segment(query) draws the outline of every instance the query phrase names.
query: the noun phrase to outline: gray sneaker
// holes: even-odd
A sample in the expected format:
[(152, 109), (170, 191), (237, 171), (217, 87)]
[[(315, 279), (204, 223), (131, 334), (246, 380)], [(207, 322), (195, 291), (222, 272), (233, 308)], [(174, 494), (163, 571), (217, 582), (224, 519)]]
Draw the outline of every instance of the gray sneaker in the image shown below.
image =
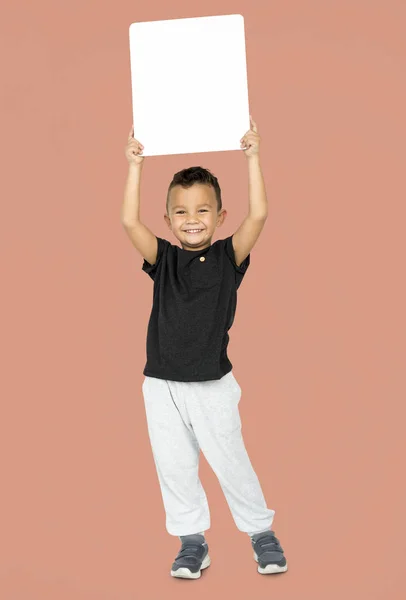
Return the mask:
[(280, 544), (273, 531), (270, 530), (265, 532), (259, 533), (252, 536), (251, 541), (254, 552), (254, 558), (258, 563), (258, 572), (262, 574), (269, 574), (285, 572), (288, 568), (286, 559), (283, 553), (283, 549)]
[(193, 535), (180, 536), (182, 543), (181, 548), (172, 565), (171, 574), (173, 577), (177, 577), (195, 579), (200, 578), (201, 574), (201, 570), (209, 566), (211, 562), (208, 552), (208, 545), (203, 535), (199, 534), (191, 534)]

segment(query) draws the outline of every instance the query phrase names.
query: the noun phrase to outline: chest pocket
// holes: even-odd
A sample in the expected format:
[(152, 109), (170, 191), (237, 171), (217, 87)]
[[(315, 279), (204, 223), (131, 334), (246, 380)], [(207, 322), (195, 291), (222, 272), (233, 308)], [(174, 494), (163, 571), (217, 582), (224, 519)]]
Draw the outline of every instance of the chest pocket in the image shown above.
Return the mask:
[[(189, 273), (188, 273), (191, 286), (194, 289), (208, 289), (217, 286), (221, 279), (221, 274), (219, 266), (213, 256), (207, 256), (197, 257), (189, 263)], [(204, 258), (206, 260), (200, 260), (200, 258)]]

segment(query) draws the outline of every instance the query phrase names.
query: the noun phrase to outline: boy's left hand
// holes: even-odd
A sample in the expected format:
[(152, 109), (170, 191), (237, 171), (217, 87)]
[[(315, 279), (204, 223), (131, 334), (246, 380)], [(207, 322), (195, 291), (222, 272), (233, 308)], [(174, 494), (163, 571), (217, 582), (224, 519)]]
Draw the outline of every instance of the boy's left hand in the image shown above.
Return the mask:
[(258, 133), (257, 125), (253, 120), (250, 114), (250, 119), (251, 127), (241, 139), (241, 147), (244, 151), (245, 155), (249, 158), (259, 155), (259, 147), (261, 138)]

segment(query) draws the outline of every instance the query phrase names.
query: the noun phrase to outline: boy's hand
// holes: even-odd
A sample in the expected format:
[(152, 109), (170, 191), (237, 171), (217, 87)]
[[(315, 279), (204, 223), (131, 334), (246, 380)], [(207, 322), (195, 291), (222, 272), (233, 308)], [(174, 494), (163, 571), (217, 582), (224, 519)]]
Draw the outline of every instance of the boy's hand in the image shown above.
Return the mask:
[(250, 115), (251, 128), (243, 137), (240, 141), (246, 157), (251, 158), (259, 155), (260, 138), (256, 124)]
[(134, 127), (133, 124), (129, 134), (128, 139), (127, 145), (125, 151), (125, 155), (130, 165), (137, 165), (142, 163), (145, 157), (141, 156), (144, 146), (137, 140), (133, 137), (134, 131)]

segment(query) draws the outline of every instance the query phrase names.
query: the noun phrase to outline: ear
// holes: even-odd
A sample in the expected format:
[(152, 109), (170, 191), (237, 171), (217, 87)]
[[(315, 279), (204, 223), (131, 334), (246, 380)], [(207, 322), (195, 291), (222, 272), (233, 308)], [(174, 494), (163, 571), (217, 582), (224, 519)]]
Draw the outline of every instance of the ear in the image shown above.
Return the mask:
[(164, 219), (169, 228), (170, 230), (171, 228), (171, 224), (169, 216), (166, 213), (164, 216)]
[(221, 226), (223, 223), (227, 215), (227, 211), (225, 209), (221, 209), (219, 216), (218, 214), (217, 222), (217, 226)]

